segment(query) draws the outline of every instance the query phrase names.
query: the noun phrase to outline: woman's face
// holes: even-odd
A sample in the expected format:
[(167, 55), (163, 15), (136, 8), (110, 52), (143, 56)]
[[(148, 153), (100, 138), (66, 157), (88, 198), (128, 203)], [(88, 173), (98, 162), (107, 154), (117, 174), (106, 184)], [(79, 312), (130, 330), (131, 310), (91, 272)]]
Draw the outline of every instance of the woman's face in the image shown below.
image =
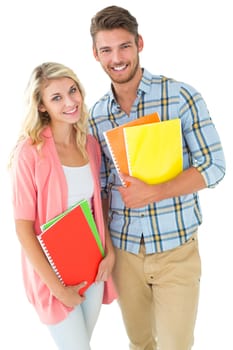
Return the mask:
[(42, 101), (43, 101), (39, 107), (40, 112), (47, 112), (51, 119), (51, 124), (64, 123), (73, 124), (77, 122), (80, 117), (83, 100), (80, 92), (76, 83), (72, 79), (64, 77), (65, 78), (52, 79), (45, 83), (42, 87), (41, 91)]

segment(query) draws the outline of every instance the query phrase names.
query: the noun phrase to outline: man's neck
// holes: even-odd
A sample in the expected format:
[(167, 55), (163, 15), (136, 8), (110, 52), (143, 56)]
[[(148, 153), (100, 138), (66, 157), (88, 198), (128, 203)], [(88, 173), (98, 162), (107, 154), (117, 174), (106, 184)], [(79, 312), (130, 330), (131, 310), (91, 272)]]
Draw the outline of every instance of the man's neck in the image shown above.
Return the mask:
[(141, 80), (142, 75), (142, 71), (140, 69), (133, 79), (126, 83), (122, 84), (112, 83), (112, 86), (116, 101), (117, 101), (123, 111), (124, 111), (129, 115), (133, 104), (137, 96), (137, 90)]

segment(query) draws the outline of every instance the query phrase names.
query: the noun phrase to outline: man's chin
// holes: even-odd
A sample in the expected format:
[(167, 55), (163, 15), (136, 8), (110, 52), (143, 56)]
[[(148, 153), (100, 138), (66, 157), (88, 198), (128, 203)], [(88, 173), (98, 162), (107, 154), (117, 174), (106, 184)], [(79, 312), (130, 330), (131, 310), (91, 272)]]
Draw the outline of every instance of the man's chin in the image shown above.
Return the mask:
[(131, 76), (116, 76), (116, 74), (109, 74), (109, 76), (112, 82), (118, 84), (124, 84), (129, 82), (132, 78)]

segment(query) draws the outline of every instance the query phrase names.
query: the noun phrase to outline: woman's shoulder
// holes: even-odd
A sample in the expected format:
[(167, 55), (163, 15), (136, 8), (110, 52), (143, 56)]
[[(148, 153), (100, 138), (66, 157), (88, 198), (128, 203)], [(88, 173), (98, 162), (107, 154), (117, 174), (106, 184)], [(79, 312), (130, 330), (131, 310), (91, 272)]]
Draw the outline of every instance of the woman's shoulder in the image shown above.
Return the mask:
[(38, 147), (38, 145), (35, 141), (34, 143), (32, 139), (30, 136), (26, 136), (26, 137), (18, 141), (16, 146), (15, 148), (15, 152), (18, 154), (31, 154), (35, 153), (36, 154), (38, 153), (38, 149), (43, 148), (43, 147), (48, 145), (50, 143), (48, 142), (51, 138), (51, 132), (50, 128), (45, 128), (41, 133), (42, 142), (41, 147)]
[(100, 146), (98, 142), (94, 136), (90, 134), (88, 134), (87, 137), (87, 152), (89, 153), (89, 157), (90, 157), (97, 160), (96, 161), (100, 162), (101, 155)]
[(15, 152), (14, 152), (16, 156), (21, 157), (25, 155), (28, 156), (34, 152), (35, 146), (32, 141), (30, 137), (26, 137), (25, 139), (19, 140), (15, 148)]
[(11, 156), (10, 165), (11, 169), (17, 169), (22, 166), (23, 167), (30, 164), (30, 167), (35, 161), (35, 147), (32, 143), (30, 138), (24, 138), (26, 139), (19, 140), (12, 151)]
[(92, 134), (88, 134), (87, 137), (87, 144), (88, 144), (93, 147), (99, 148), (99, 144), (97, 140)]

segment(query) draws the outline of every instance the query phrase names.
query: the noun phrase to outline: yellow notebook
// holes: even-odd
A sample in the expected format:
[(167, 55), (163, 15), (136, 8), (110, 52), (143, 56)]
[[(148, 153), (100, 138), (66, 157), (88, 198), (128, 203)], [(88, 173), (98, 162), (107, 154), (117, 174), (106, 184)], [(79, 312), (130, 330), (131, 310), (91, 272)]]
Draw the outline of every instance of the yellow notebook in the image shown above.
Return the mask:
[(158, 123), (152, 123), (124, 128), (124, 136), (128, 162), (129, 172), (130, 175), (140, 179), (145, 182), (151, 184), (161, 183), (172, 179), (182, 171), (183, 163), (182, 143), (181, 124), (180, 119), (176, 119), (164, 121)]

